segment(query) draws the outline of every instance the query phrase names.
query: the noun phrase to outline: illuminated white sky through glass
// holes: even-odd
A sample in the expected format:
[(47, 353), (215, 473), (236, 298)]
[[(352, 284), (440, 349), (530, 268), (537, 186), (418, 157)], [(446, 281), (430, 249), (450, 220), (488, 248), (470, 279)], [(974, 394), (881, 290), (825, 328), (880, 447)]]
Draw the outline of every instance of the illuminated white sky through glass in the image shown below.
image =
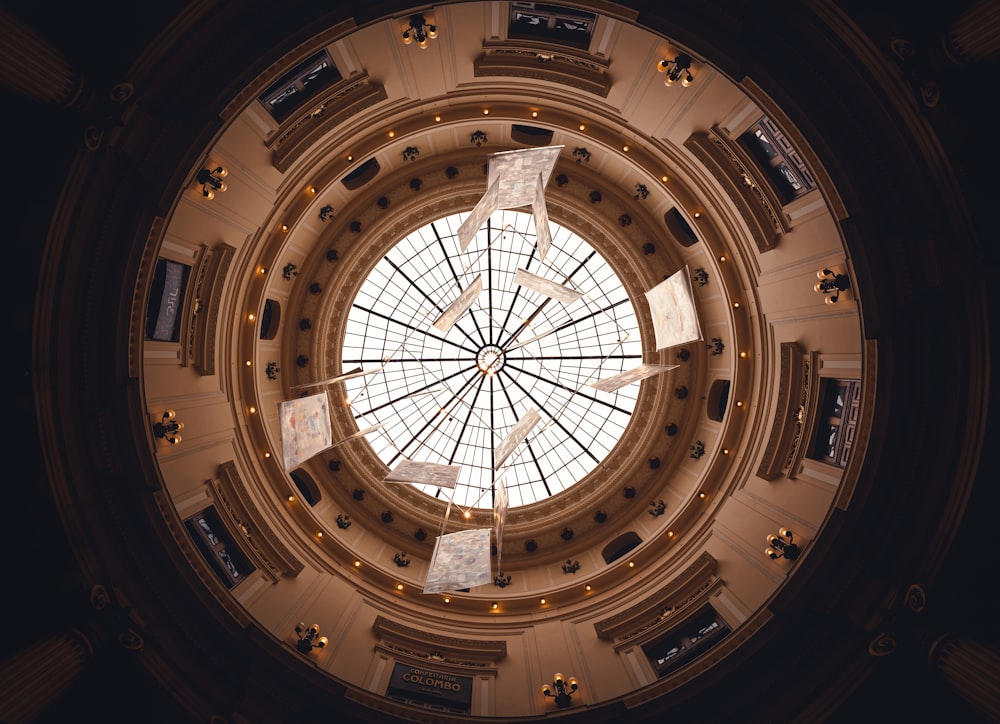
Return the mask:
[[(594, 469), (619, 441), (634, 409), (639, 383), (606, 394), (588, 385), (641, 364), (641, 345), (635, 312), (619, 279), (593, 247), (569, 230), (551, 223), (552, 243), (545, 262), (540, 264), (534, 249), (535, 234), (532, 214), (514, 211), (495, 211), (462, 254), (455, 234), (467, 214), (456, 214), (431, 223), (406, 236), (376, 266), (361, 287), (349, 312), (343, 346), (343, 369), (384, 367), (381, 372), (344, 382), (359, 429), (381, 424), (383, 428), (366, 438), (380, 458), (392, 469), (403, 459), (462, 466), (455, 491), (418, 485), (414, 487), (465, 507), (492, 508), (495, 479), (502, 474), (511, 508), (532, 503), (563, 491)], [(583, 298), (566, 305), (513, 282), (518, 267), (583, 293)], [(535, 409), (542, 419), (497, 471), (493, 470), (495, 448), (529, 409)], [(480, 274), (484, 291), (446, 333), (432, 325)]]

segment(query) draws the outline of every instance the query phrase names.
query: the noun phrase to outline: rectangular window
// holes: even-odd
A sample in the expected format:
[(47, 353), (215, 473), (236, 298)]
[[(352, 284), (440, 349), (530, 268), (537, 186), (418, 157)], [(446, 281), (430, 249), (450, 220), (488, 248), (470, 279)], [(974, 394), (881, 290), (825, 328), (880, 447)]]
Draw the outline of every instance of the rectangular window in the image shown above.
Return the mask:
[(708, 607), (677, 630), (661, 638), (642, 647), (657, 676), (662, 677), (685, 665), (704, 653), (729, 633), (730, 629), (713, 608)]
[(596, 19), (595, 14), (576, 9), (541, 3), (527, 2), (512, 2), (510, 6), (510, 22), (507, 37), (517, 39), (539, 39), (584, 49), (588, 48)]
[(789, 140), (766, 115), (751, 126), (740, 138), (741, 143), (755, 160), (785, 202), (791, 201), (816, 187), (815, 180), (798, 153)]
[(840, 467), (845, 467), (848, 460), (857, 422), (860, 399), (860, 382), (855, 380), (823, 379), (820, 394), (820, 402), (816, 432), (809, 457)]
[(343, 79), (325, 48), (300, 65), (266, 90), (259, 98), (275, 119), (281, 121), (314, 97), (324, 88)]
[(230, 589), (242, 581), (254, 568), (248, 561), (237, 546), (233, 542), (228, 530), (223, 526), (214, 509), (208, 508), (185, 520), (185, 526), (195, 543), (221, 582)]
[(182, 309), (185, 291), (191, 268), (187, 265), (161, 258), (159, 258), (155, 267), (146, 311), (145, 338), (151, 340), (174, 342), (179, 341)]

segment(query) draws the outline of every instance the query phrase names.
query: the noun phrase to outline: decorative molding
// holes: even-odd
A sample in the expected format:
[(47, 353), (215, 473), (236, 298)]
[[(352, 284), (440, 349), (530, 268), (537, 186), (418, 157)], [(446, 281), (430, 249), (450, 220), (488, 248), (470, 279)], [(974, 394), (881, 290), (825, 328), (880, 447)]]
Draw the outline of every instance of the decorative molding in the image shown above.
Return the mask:
[(272, 166), (284, 174), (299, 157), (329, 131), (354, 117), (366, 108), (388, 98), (383, 85), (370, 80), (367, 75), (357, 75), (334, 86), (330, 93), (319, 98), (315, 104), (311, 104), (288, 125), (266, 144), (272, 153)]
[(719, 182), (748, 226), (759, 252), (763, 253), (776, 247), (781, 236), (791, 230), (781, 210), (781, 203), (752, 163), (745, 161), (737, 147), (715, 129), (709, 132), (697, 132), (690, 136), (683, 144)]
[(191, 308), (191, 320), (187, 352), (188, 358), (202, 375), (214, 375), (218, 317), (222, 302), (222, 294), (229, 267), (236, 251), (234, 247), (221, 243), (204, 254), (195, 272), (195, 282), (189, 293), (193, 301)]
[(296, 577), (304, 568), (303, 563), (295, 557), (274, 533), (271, 527), (261, 516), (254, 502), (249, 498), (235, 462), (231, 460), (219, 464), (218, 477), (208, 481), (212, 497), (221, 520), (233, 538), (250, 560), (275, 583), (282, 575)]
[(798, 342), (783, 342), (780, 349), (780, 363), (778, 396), (769, 438), (756, 475), (766, 480), (773, 480), (779, 476), (800, 436), (804, 415), (804, 407), (808, 382), (808, 361), (804, 360), (804, 352)]
[(426, 661), (432, 655), (441, 656), (442, 660), (460, 666), (473, 667), (480, 671), (483, 667), (491, 667), (507, 655), (507, 645), (505, 640), (497, 640), (465, 639), (445, 636), (428, 631), (416, 629), (396, 622), (383, 616), (378, 615), (372, 627), (382, 646)]
[(537, 43), (521, 45), (510, 41), (501, 43), (485, 43), (482, 54), (474, 61), (474, 77), (506, 76), (537, 79), (568, 86), (606, 98), (610, 92), (611, 82), (607, 74), (609, 63), (595, 58), (585, 53), (578, 53), (561, 48), (544, 54), (540, 54)]
[[(159, 254), (166, 227), (165, 218), (157, 215), (152, 221), (137, 274), (137, 282), (133, 290), (133, 295), (129, 328), (130, 334), (128, 349), (128, 361), (129, 377), (139, 378), (143, 362), (143, 351), (145, 339), (145, 324), (146, 302), (155, 267), (159, 258)], [(185, 338), (186, 331), (183, 327), (188, 317), (186, 313), (182, 318), (181, 339)]]
[(177, 512), (174, 502), (164, 490), (153, 491), (153, 498), (169, 530), (192, 571), (196, 574), (200, 582), (214, 597), (241, 627), (245, 628), (251, 624), (251, 618), (247, 611), (239, 604), (233, 594), (219, 579), (212, 570), (185, 527)]
[(715, 576), (717, 562), (706, 550), (690, 565), (677, 576), (653, 594), (632, 606), (608, 618), (595, 622), (594, 627), (599, 638), (607, 640), (627, 640), (658, 624), (667, 610), (674, 612), (686, 607), (695, 599), (699, 597), (718, 580)]

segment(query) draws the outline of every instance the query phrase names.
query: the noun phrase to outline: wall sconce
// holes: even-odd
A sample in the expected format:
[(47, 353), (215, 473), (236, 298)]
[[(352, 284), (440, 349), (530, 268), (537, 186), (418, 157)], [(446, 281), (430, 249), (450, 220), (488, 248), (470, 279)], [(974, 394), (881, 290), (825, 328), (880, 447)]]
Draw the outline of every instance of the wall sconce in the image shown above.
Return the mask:
[(210, 200), (214, 198), (215, 191), (224, 192), (227, 188), (227, 184), (221, 180), (229, 173), (223, 166), (218, 166), (212, 170), (205, 168), (201, 169), (196, 176), (196, 182), (202, 185), (202, 195)]
[(571, 695), (576, 692), (579, 686), (578, 682), (573, 676), (566, 680), (562, 673), (555, 673), (552, 684), (544, 684), (541, 689), (542, 692), (545, 697), (554, 697), (556, 705), (561, 708), (565, 708), (571, 705)]
[(424, 15), (419, 12), (410, 16), (409, 23), (409, 27), (402, 34), (402, 42), (407, 45), (411, 44), (415, 39), (420, 49), (426, 49), (428, 45), (428, 39), (433, 39), (437, 37), (438, 33), (435, 25), (427, 24)]
[(296, 647), (301, 653), (308, 654), (314, 648), (324, 648), (328, 643), (327, 637), (318, 637), (319, 631), (319, 627), (316, 623), (307, 628), (304, 622), (300, 622), (295, 628), (298, 639)]
[(179, 443), (182, 439), (178, 432), (184, 428), (184, 424), (176, 419), (176, 413), (172, 410), (166, 410), (162, 415), (161, 420), (154, 423), (153, 430), (155, 437), (166, 440), (169, 444), (174, 445)]
[(488, 142), (488, 137), (486, 133), (479, 129), (478, 129), (470, 135), (470, 143), (472, 143), (479, 147), (483, 144)]
[(789, 560), (794, 560), (800, 555), (800, 549), (793, 541), (793, 533), (789, 530), (785, 528), (781, 528), (778, 535), (768, 534), (766, 539), (769, 547), (765, 551), (766, 555), (772, 559), (785, 558)]
[(666, 73), (664, 81), (666, 86), (673, 86), (679, 79), (683, 87), (689, 87), (693, 81), (693, 77), (690, 70), (692, 60), (691, 56), (685, 53), (681, 53), (672, 60), (665, 59), (658, 62), (656, 67), (659, 72)]
[(850, 288), (851, 284), (849, 277), (844, 274), (835, 273), (829, 269), (825, 268), (817, 272), (817, 278), (821, 280), (816, 284), (814, 288), (816, 292), (826, 295), (824, 300), (828, 304), (834, 304), (838, 302), (840, 293)]

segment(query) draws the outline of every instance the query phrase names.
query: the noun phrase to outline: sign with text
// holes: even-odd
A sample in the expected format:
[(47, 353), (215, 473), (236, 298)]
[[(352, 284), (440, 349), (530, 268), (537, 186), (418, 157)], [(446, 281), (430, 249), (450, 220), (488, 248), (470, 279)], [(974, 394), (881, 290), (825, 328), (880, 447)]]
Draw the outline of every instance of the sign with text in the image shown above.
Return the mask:
[(444, 706), (453, 709), (468, 712), (471, 707), (473, 678), (453, 675), (448, 673), (402, 663), (395, 663), (386, 694), (406, 699), (412, 699)]

